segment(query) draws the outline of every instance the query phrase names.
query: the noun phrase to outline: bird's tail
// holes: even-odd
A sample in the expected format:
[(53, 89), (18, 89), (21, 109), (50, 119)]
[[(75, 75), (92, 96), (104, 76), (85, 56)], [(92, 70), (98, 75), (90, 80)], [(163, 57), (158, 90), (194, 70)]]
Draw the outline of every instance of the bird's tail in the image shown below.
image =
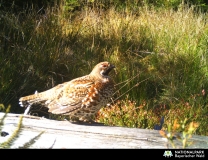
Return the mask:
[(45, 101), (46, 101), (45, 97), (43, 93), (44, 92), (38, 93), (36, 90), (35, 94), (23, 97), (22, 96), (19, 100), (19, 103), (21, 107), (26, 107), (30, 105), (35, 104), (41, 103)]
[[(58, 85), (50, 89), (43, 92), (38, 93), (37, 91), (33, 94), (28, 96), (22, 97), (19, 99), (19, 103), (21, 107), (26, 107), (33, 104), (41, 104), (45, 106), (46, 108), (47, 106), (51, 101), (52, 100), (59, 95), (59, 93), (64, 89), (62, 88), (66, 85), (61, 84)], [(66, 82), (64, 83), (66, 84)]]

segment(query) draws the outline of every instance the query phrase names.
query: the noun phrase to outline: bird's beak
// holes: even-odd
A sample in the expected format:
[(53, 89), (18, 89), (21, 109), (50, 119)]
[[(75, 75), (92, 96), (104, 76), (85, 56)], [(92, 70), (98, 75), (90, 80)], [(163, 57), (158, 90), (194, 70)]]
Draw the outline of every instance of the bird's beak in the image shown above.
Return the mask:
[(110, 68), (112, 69), (116, 67), (115, 66), (111, 64)]

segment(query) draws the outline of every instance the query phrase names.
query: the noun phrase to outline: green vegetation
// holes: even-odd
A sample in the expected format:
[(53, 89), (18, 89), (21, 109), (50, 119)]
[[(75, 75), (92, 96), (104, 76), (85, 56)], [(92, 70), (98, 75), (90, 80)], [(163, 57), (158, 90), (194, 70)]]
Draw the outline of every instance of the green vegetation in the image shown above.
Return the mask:
[(11, 146), (18, 137), (21, 131), (22, 121), (23, 117), (21, 115), (19, 122), (18, 121), (18, 125), (16, 129), (17, 130), (14, 130), (12, 134), (5, 142), (1, 143), (0, 144), (0, 148), (7, 148), (7, 149), (11, 147)]
[(208, 115), (207, 93), (208, 83), (208, 27), (207, 20), (208, 16), (203, 8), (203, 13), (197, 6), (208, 6), (202, 1), (195, 5), (184, 3), (187, 1), (168, 1), (172, 4), (161, 3), (165, 1), (160, 1), (156, 4), (150, 1), (146, 1), (130, 3), (130, 1), (124, 1), (127, 3), (121, 3), (121, 1), (113, 1), (84, 3), (75, 0), (45, 8), (41, 13), (34, 7), (17, 13), (11, 9), (11, 11), (5, 10), (0, 10), (0, 89), (0, 103), (7, 105), (11, 104), (11, 112), (20, 113), (23, 111), (18, 104), (18, 99), (22, 96), (48, 89), (58, 84), (89, 73), (94, 65), (99, 62), (106, 60), (115, 64), (116, 69), (112, 76), (117, 84), (117, 91), (114, 98), (119, 100), (113, 102), (113, 106), (101, 109), (96, 120), (111, 125), (115, 125), (144, 128), (153, 128), (155, 124), (158, 124), (162, 116), (166, 117), (163, 127), (164, 131), (168, 129), (168, 124), (176, 119), (183, 122), (186, 118), (187, 125), (191, 122), (200, 124), (194, 133), (202, 135), (208, 135), (207, 121)]
[[(9, 112), (11, 106), (8, 106), (6, 110), (5, 106), (2, 104), (0, 104), (0, 111), (4, 111), (5, 112), (4, 116), (0, 119), (0, 136), (5, 137), (5, 136), (9, 136), (9, 138), (7, 138), (4, 142), (0, 143), (0, 149), (2, 148), (6, 149), (11, 148), (12, 144), (14, 144), (15, 140), (17, 140), (20, 135), (20, 134), (22, 130), (22, 126), (23, 116), (20, 116), (19, 123), (18, 121), (17, 128), (11, 133), (9, 133), (2, 131), (2, 128), (4, 124), (4, 121), (6, 117)], [(34, 142), (40, 138), (40, 137), (44, 132), (43, 130), (42, 132), (38, 134), (38, 135), (31, 139), (22, 146), (19, 147), (19, 149), (24, 149), (29, 148), (32, 144), (36, 143)]]
[[(193, 141), (190, 141), (190, 139), (197, 128), (199, 124), (192, 122), (190, 124), (189, 123), (187, 128), (187, 120), (186, 118), (183, 122), (178, 123), (176, 118), (173, 123), (169, 123), (168, 127), (168, 131), (167, 135), (164, 131), (161, 130), (159, 131), (162, 136), (168, 139), (173, 148), (176, 148), (180, 146), (176, 146), (175, 141), (174, 143), (173, 139), (176, 138), (182, 143), (182, 147), (184, 148), (188, 147), (193, 144)], [(180, 128), (182, 133), (180, 136), (178, 133), (178, 128)]]

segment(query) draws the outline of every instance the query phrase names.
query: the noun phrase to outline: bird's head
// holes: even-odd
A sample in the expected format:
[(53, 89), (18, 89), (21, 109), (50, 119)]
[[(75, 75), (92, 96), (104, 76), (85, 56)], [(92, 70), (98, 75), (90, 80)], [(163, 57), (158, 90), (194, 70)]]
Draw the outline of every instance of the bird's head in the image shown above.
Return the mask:
[(106, 62), (101, 62), (96, 65), (93, 69), (91, 73), (91, 74), (96, 75), (100, 74), (98, 75), (104, 78), (107, 77), (108, 77), (109, 72), (114, 68), (116, 67), (110, 63), (105, 61)]

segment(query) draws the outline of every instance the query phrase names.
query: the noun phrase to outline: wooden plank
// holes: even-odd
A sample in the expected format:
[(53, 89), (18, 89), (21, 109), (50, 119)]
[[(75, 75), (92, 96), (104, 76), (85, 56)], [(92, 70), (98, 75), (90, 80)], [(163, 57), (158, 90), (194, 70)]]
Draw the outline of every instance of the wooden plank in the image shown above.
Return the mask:
[[(17, 148), (23, 146), (27, 142), (39, 134), (43, 131), (44, 132), (35, 143), (28, 148), (173, 148), (168, 141), (160, 135), (158, 131), (145, 129), (131, 128), (119, 127), (88, 125), (80, 125), (71, 123), (67, 121), (59, 121), (51, 120), (43, 118), (31, 116), (25, 116), (22, 123), (23, 124), (21, 132), (18, 138), (14, 142), (11, 148)], [(0, 143), (6, 141), (17, 127), (20, 118), (20, 114), (11, 114), (9, 113), (6, 118), (2, 127), (2, 131), (9, 133), (9, 135), (4, 137), (0, 137)], [(199, 136), (195, 135), (190, 139), (193, 143), (189, 148), (208, 148), (208, 137), (204, 136)], [(179, 149), (183, 146), (175, 139), (174, 142)], [(4, 113), (0, 113), (0, 119), (3, 117)]]

